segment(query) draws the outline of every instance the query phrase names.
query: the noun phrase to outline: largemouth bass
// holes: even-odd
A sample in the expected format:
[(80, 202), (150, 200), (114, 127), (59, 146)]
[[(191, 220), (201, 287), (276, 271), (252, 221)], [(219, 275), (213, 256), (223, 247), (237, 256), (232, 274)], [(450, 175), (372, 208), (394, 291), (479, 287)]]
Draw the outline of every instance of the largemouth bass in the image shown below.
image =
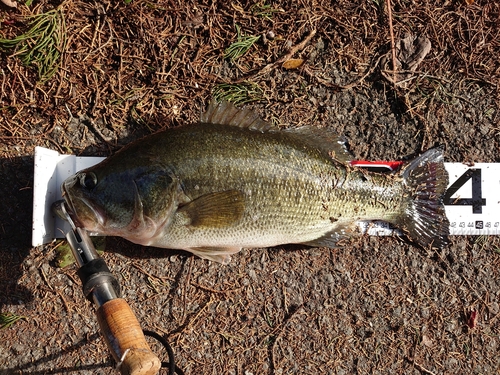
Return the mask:
[(243, 248), (268, 247), (290, 243), (334, 247), (343, 239), (360, 234), (357, 223), (361, 221), (383, 220), (394, 224), (422, 246), (440, 247), (446, 244), (449, 225), (441, 198), (447, 186), (448, 178), (441, 149), (432, 149), (406, 164), (398, 174), (377, 174), (350, 167), (347, 162), (349, 157), (338, 136), (327, 130), (307, 126), (293, 129), (277, 130), (249, 110), (241, 110), (228, 103), (211, 103), (199, 123), (170, 129), (144, 138), (125, 147), (99, 164), (75, 174), (63, 183), (62, 190), (70, 214), (76, 225), (102, 235), (119, 236), (142, 245), (185, 250), (205, 259), (227, 263), (232, 255)]

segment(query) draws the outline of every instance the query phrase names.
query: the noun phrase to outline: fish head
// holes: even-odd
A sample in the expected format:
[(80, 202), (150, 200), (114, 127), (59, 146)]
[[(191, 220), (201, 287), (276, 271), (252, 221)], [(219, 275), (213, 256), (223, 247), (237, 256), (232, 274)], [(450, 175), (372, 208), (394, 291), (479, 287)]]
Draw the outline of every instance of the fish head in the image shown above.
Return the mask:
[(135, 166), (128, 168), (122, 166), (114, 168), (108, 163), (102, 163), (96, 166), (83, 170), (65, 180), (62, 185), (62, 194), (67, 204), (68, 212), (77, 227), (81, 227), (92, 232), (107, 236), (120, 236), (137, 243), (147, 244), (151, 238), (158, 234), (158, 230), (169, 222), (177, 207), (175, 194), (177, 190), (177, 185), (169, 172), (153, 166)]
[(103, 234), (125, 228), (132, 222), (134, 214), (134, 208), (136, 204), (136, 198), (134, 188), (130, 181), (120, 181), (120, 175), (113, 174), (107, 176), (103, 175), (97, 170), (88, 169), (79, 172), (63, 181), (62, 190), (63, 196), (67, 204), (68, 212), (77, 227), (82, 227), (93, 232), (97, 232)]

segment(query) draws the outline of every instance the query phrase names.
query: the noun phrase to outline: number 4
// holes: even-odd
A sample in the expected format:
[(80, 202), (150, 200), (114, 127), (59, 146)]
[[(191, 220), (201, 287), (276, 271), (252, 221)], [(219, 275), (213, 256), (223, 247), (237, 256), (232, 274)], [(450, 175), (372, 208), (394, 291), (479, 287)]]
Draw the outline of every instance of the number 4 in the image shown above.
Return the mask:
[[(461, 205), (472, 206), (473, 212), (475, 214), (482, 214), (482, 206), (486, 206), (486, 199), (482, 197), (481, 173), (481, 169), (469, 169), (461, 176), (448, 188), (443, 197), (443, 203), (446, 205)], [(470, 178), (472, 182), (472, 198), (451, 198)]]

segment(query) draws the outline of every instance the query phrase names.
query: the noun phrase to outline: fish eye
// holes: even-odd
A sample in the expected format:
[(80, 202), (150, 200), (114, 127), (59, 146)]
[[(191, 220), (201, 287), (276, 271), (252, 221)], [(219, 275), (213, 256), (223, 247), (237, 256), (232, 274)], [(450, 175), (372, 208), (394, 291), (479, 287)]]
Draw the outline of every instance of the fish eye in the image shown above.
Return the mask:
[(97, 184), (97, 176), (92, 172), (88, 172), (86, 173), (82, 173), (80, 176), (80, 185), (90, 190), (94, 188)]

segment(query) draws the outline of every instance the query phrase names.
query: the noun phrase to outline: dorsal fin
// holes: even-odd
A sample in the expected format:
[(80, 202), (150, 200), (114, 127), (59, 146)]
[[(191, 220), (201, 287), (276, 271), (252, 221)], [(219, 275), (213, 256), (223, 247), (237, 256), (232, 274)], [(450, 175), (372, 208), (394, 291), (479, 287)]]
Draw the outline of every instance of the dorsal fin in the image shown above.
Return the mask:
[(287, 133), (301, 142), (306, 143), (330, 156), (332, 158), (342, 163), (346, 163), (353, 160), (353, 156), (347, 151), (345, 139), (327, 128), (318, 128), (311, 126), (304, 126), (297, 128), (290, 128), (281, 130), (270, 123), (262, 120), (257, 113), (248, 109), (239, 109), (229, 102), (223, 102), (219, 103), (212, 101), (209, 105), (206, 112), (201, 114), (200, 119), (201, 123), (228, 125), (262, 131), (282, 131)]
[(307, 125), (297, 128), (290, 128), (283, 130), (304, 142), (327, 154), (334, 159), (343, 163), (347, 163), (355, 158), (347, 151), (345, 138), (327, 128), (319, 128)]
[(226, 125), (235, 126), (243, 128), (248, 128), (252, 130), (266, 131), (273, 130), (278, 130), (272, 124), (261, 119), (257, 113), (248, 109), (239, 109), (229, 102), (223, 102), (219, 103), (212, 101), (205, 112), (201, 114), (200, 119), (201, 123)]

